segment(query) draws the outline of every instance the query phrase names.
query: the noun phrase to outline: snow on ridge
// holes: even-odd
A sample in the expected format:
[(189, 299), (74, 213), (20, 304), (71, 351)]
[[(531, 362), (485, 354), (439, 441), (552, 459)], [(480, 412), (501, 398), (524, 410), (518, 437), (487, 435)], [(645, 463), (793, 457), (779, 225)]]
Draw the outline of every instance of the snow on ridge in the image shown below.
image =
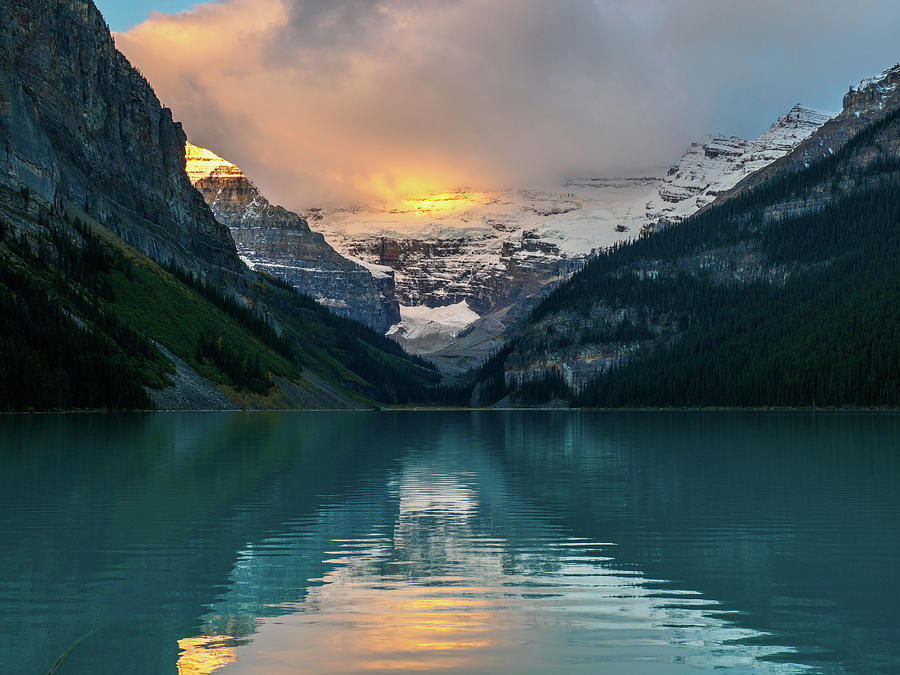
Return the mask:
[(809, 129), (815, 130), (838, 113), (824, 111), (808, 107), (797, 102), (787, 113), (782, 115), (764, 132), (754, 142), (761, 143), (784, 135), (785, 131), (789, 133), (794, 130), (802, 129), (806, 136), (812, 133)]
[(457, 303), (433, 308), (425, 306), (408, 306), (400, 305), (401, 321), (390, 328), (386, 335), (398, 334), (409, 340), (419, 339), (430, 336), (455, 337), (464, 329), (479, 319), (479, 315), (470, 309), (465, 299)]
[(344, 254), (343, 257), (360, 266), (369, 271), (373, 278), (378, 279), (387, 279), (392, 277), (394, 272), (393, 269), (388, 266), (373, 263), (350, 255)]
[(721, 193), (731, 189), (742, 179), (788, 153), (834, 115), (796, 104), (757, 138), (749, 141), (735, 136), (708, 136), (692, 144), (678, 162), (671, 168), (659, 189), (659, 197), (648, 211), (648, 216), (669, 221), (680, 221), (711, 202)]
[[(851, 86), (851, 91), (858, 93), (872, 86), (880, 86), (884, 80), (888, 79), (891, 75), (900, 74), (900, 63), (899, 63), (889, 67), (875, 75), (862, 79), (859, 84), (855, 86)], [(897, 85), (891, 85), (891, 88), (895, 87)]]

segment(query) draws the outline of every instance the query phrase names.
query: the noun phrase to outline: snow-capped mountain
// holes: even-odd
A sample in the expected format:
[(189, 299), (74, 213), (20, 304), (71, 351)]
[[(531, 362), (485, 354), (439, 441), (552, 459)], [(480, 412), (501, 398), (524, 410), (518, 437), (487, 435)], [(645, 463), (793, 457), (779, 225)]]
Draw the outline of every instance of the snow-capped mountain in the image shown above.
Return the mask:
[(652, 225), (654, 221), (679, 221), (711, 202), (721, 193), (730, 189), (745, 177), (759, 170), (789, 152), (831, 118), (834, 114), (818, 111), (798, 104), (780, 117), (759, 137), (749, 141), (733, 136), (712, 136), (692, 144), (680, 160), (668, 172), (663, 183), (658, 189), (659, 196), (647, 209), (647, 225)]
[(900, 63), (870, 77), (865, 78), (857, 86), (850, 86), (843, 99), (841, 111), (823, 124), (814, 132), (781, 157), (743, 179), (723, 197), (731, 197), (746, 189), (751, 188), (780, 173), (798, 170), (816, 160), (833, 154), (861, 130), (900, 106)]
[[(472, 365), (495, 347), (506, 325), (522, 315), (548, 289), (581, 267), (593, 251), (639, 236), (642, 232), (679, 221), (700, 209), (743, 178), (789, 152), (825, 122), (831, 115), (796, 105), (756, 139), (749, 141), (731, 136), (711, 136), (691, 145), (676, 164), (643, 177), (574, 179), (552, 189), (483, 191), (465, 190), (410, 199), (401, 208), (312, 210), (305, 215), (337, 251), (347, 256), (395, 270), (395, 291), (405, 320), (391, 331), (391, 335), (412, 351), (425, 354), (451, 370)], [(453, 321), (442, 325), (440, 312), (429, 315), (427, 331), (421, 325), (422, 308), (458, 307), (451, 313)], [(472, 321), (460, 328), (460, 316)]]
[(249, 267), (283, 279), (302, 292), (313, 297), (336, 313), (356, 319), (383, 332), (400, 321), (398, 302), (393, 298), (394, 287), (393, 270), (363, 261), (352, 261), (338, 254), (324, 239), (321, 234), (310, 229), (306, 220), (282, 207), (272, 205), (238, 167), (209, 150), (187, 143), (185, 150), (187, 175), (201, 193), (219, 222), (229, 227), (240, 256)]

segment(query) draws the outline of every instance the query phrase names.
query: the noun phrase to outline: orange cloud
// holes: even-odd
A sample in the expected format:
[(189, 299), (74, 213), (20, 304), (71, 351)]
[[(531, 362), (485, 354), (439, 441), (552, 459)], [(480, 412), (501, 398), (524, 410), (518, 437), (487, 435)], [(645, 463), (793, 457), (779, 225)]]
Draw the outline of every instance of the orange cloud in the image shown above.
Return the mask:
[[(570, 174), (619, 174), (673, 160), (696, 135), (710, 131), (758, 135), (780, 113), (799, 100), (814, 106), (836, 108), (847, 83), (894, 61), (871, 51), (881, 43), (879, 35), (894, 36), (899, 14), (889, 0), (872, 0), (883, 9), (879, 13), (854, 11), (852, 4), (827, 1), (828, 11), (816, 11), (820, 0), (760, 0), (753, 3), (727, 3), (713, 12), (704, 0), (223, 0), (172, 15), (155, 14), (131, 30), (115, 35), (118, 46), (150, 80), (162, 100), (183, 123), (190, 139), (241, 166), (273, 200), (292, 207), (398, 200), (419, 194), (467, 187), (534, 185)], [(834, 79), (833, 88), (809, 77), (812, 68)], [(885, 37), (882, 51), (892, 51), (893, 37)], [(830, 99), (804, 93), (825, 90)]]
[(277, 201), (296, 207), (357, 200), (394, 202), (414, 193), (541, 179), (546, 175), (564, 173), (576, 153), (589, 163), (603, 164), (604, 140), (597, 133), (614, 97), (608, 75), (590, 78), (590, 58), (603, 52), (589, 31), (575, 37), (577, 56), (565, 53), (545, 63), (543, 57), (584, 11), (584, 3), (500, 2), (360, 2), (335, 3), (289, 0), (234, 0), (205, 4), (175, 15), (154, 14), (145, 22), (115, 37), (119, 48), (148, 76), (164, 103), (172, 108), (193, 141), (238, 164)]

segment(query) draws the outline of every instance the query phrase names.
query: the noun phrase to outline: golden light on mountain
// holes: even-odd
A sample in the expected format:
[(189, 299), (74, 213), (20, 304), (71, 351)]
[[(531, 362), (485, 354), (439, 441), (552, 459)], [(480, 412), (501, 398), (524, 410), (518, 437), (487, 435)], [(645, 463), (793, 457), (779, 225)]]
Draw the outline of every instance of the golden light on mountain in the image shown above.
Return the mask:
[(420, 214), (432, 213), (437, 214), (455, 212), (474, 205), (485, 203), (486, 196), (482, 193), (462, 190), (444, 192), (428, 193), (423, 195), (413, 196), (403, 200), (403, 205), (397, 210), (411, 210)]
[(220, 157), (211, 151), (207, 149), (195, 146), (188, 141), (185, 148), (186, 172), (192, 183), (203, 178), (210, 176), (213, 172), (225, 170), (239, 173), (239, 169), (235, 165)]

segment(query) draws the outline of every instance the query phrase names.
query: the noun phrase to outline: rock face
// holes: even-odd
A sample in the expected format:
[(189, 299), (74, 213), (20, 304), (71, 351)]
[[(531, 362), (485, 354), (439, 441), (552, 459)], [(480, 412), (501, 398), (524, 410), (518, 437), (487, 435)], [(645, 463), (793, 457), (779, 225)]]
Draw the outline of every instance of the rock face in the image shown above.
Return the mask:
[(80, 209), (159, 262), (172, 263), (201, 275), (241, 273), (242, 267), (227, 228), (219, 224), (184, 174), (184, 133), (167, 108), (162, 107), (149, 84), (116, 49), (105, 22), (92, 2), (84, 0), (5, 0), (0, 6), (0, 180), (7, 187), (33, 195), (62, 213), (71, 206)]
[(583, 257), (577, 256), (571, 260), (552, 242), (541, 240), (536, 233), (526, 231), (513, 238), (506, 238), (490, 228), (480, 231), (443, 232), (433, 237), (416, 238), (393, 234), (356, 239), (346, 243), (346, 252), (353, 256), (395, 270), (399, 281), (397, 295), (404, 306), (444, 307), (464, 301), (478, 314), (486, 314), (501, 306), (514, 304), (553, 282), (565, 277), (580, 266)]
[(250, 267), (283, 279), (302, 292), (313, 297), (339, 314), (358, 320), (383, 333), (400, 320), (399, 307), (394, 295), (394, 274), (390, 268), (354, 262), (340, 255), (328, 244), (320, 233), (312, 231), (304, 218), (279, 206), (272, 205), (238, 167), (207, 150), (188, 143), (185, 148), (186, 170), (191, 181), (203, 196), (218, 220), (229, 228), (241, 257)]
[(693, 144), (675, 165), (652, 176), (629, 178), (585, 178), (571, 181), (550, 190), (462, 191), (408, 200), (400, 209), (341, 209), (309, 212), (308, 217), (338, 252), (393, 269), (401, 310), (411, 307), (441, 308), (464, 302), (485, 320), (468, 331), (454, 331), (450, 324), (443, 333), (451, 337), (439, 343), (432, 336), (421, 340), (399, 329), (391, 334), (409, 350), (439, 361), (455, 341), (473, 340), (474, 333), (484, 336), (477, 344), (467, 344), (468, 360), (455, 353), (454, 360), (462, 366), (471, 365), (496, 348), (496, 338), (509, 325), (523, 316), (542, 294), (580, 268), (595, 251), (632, 239), (647, 231), (679, 221), (700, 209), (746, 176), (787, 153), (824, 123), (830, 115), (797, 105), (773, 123), (769, 129), (753, 141), (718, 135)]

